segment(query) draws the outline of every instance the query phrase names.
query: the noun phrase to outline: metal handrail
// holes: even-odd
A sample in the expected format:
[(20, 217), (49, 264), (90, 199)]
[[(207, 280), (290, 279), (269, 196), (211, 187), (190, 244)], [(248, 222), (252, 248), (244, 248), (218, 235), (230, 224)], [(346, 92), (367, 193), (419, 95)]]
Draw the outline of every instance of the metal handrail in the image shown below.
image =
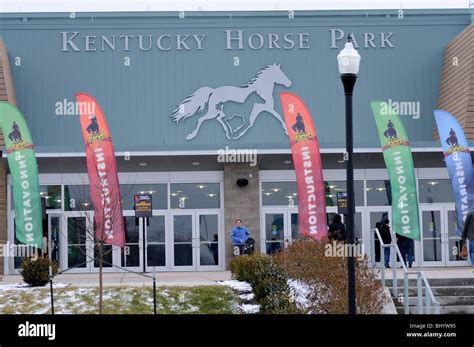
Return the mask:
[[(398, 298), (398, 285), (396, 260), (395, 253), (402, 261), (404, 291), (403, 295), (404, 311), (405, 314), (409, 314), (409, 287), (408, 283), (410, 275), (416, 275), (417, 281), (417, 314), (427, 313), (426, 314), (432, 313), (431, 310), (432, 306), (435, 314), (440, 314), (440, 304), (436, 299), (428, 282), (425, 275), (422, 271), (408, 271), (400, 251), (398, 245), (394, 244), (385, 244), (382, 239), (379, 230), (375, 227), (374, 231), (380, 243), (380, 257), (381, 277), (382, 285), (385, 286), (385, 266), (383, 262), (384, 252), (384, 248), (394, 248), (396, 253), (390, 252), (390, 264), (392, 268), (392, 293), (394, 298)], [(423, 286), (425, 289), (425, 298), (424, 313), (423, 311)], [(371, 236), (371, 247), (375, 250), (374, 241)], [(372, 268), (375, 269), (376, 263), (374, 258)], [(375, 251), (371, 254), (375, 256)]]

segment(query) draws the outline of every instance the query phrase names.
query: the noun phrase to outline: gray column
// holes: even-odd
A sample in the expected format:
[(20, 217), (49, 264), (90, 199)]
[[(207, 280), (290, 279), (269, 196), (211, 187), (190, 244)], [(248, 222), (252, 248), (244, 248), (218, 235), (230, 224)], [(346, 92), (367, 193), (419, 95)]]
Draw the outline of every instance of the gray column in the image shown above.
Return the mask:
[[(253, 167), (246, 163), (227, 163), (224, 167), (224, 212), (226, 269), (228, 269), (229, 260), (233, 257), (232, 241), (230, 236), (231, 231), (235, 224), (236, 219), (242, 219), (242, 225), (248, 228), (253, 239), (255, 239), (255, 253), (260, 252), (260, 206), (259, 183), (259, 170), (258, 165)], [(245, 187), (241, 187), (237, 186), (236, 181), (240, 178), (244, 178), (248, 180), (249, 184)]]

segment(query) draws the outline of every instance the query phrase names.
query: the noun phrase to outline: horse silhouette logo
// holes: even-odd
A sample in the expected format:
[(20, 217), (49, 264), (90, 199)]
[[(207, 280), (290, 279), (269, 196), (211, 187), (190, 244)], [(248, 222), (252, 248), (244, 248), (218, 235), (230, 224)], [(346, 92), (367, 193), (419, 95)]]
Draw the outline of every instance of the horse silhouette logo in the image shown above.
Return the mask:
[(292, 125), (292, 130), (297, 133), (304, 133), (305, 131), (305, 125), (303, 119), (303, 118), (298, 112), (296, 118), (296, 123)]
[[(243, 136), (254, 124), (258, 115), (267, 112), (277, 118), (284, 132), (288, 135), (285, 123), (279, 113), (275, 110), (274, 105), (273, 91), (275, 84), (280, 84), (288, 88), (292, 85), (292, 81), (285, 75), (281, 69), (281, 65), (275, 63), (265, 67), (258, 72), (255, 77), (246, 84), (241, 86), (223, 86), (216, 88), (212, 88), (205, 86), (198, 89), (192, 94), (183, 100), (176, 108), (171, 115), (172, 120), (178, 123), (180, 120), (184, 120), (197, 114), (202, 113), (194, 130), (187, 134), (186, 140), (191, 140), (195, 138), (200, 128), (204, 121), (212, 119), (216, 119), (224, 130), (227, 138), (236, 140)], [(242, 115), (233, 115), (229, 118), (224, 112), (224, 104), (228, 102), (245, 103), (246, 99), (254, 92), (263, 99), (263, 103), (254, 103), (249, 119), (248, 124), (246, 124), (245, 119)], [(230, 126), (229, 121), (235, 117), (241, 117), (242, 123), (238, 128), (234, 129)]]
[(92, 115), (91, 122), (86, 128), (86, 130), (89, 134), (96, 135), (94, 134), (99, 134), (99, 126), (96, 119), (95, 115)]
[(18, 124), (14, 121), (12, 125), (12, 131), (8, 136), (9, 140), (16, 143), (22, 141), (22, 137)]
[(397, 138), (397, 132), (394, 125), (390, 119), (387, 124), (387, 130), (384, 132), (384, 136), (389, 139), (392, 139)]
[(445, 142), (450, 146), (452, 147), (459, 146), (458, 141), (458, 139), (455, 131), (451, 127), (449, 134), (450, 135), (446, 140)]

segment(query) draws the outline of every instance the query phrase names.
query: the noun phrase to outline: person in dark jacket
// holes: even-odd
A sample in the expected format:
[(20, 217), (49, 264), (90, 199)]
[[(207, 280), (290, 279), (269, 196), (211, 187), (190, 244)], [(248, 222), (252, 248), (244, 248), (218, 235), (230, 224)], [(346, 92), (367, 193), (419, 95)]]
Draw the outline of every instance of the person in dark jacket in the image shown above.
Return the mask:
[[(402, 259), (405, 265), (409, 267), (412, 267), (412, 258), (409, 253), (411, 245), (410, 244), (413, 240), (405, 236), (398, 234), (396, 235), (397, 239), (397, 244), (399, 248), (400, 252), (402, 256)], [(407, 262), (408, 259), (408, 264)]]
[[(384, 244), (388, 245), (392, 243), (392, 238), (388, 219), (385, 219), (379, 230), (380, 231), (380, 235)], [(384, 247), (384, 256), (385, 266), (386, 268), (390, 268), (389, 264), (390, 262), (391, 247)]]
[(335, 214), (332, 222), (329, 226), (328, 234), (328, 238), (332, 241), (345, 241), (346, 239), (346, 231), (345, 226), (342, 222), (341, 216), (339, 214)]
[(467, 215), (465, 219), (462, 235), (463, 244), (465, 244), (467, 238), (469, 241), (469, 253), (472, 266), (474, 267), (474, 210), (471, 210)]

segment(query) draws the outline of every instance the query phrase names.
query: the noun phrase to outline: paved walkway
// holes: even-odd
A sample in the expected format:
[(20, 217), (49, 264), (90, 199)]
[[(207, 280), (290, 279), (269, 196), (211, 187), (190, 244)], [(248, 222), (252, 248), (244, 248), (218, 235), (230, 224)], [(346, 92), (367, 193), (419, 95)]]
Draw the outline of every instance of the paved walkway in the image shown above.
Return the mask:
[[(210, 285), (215, 285), (218, 281), (231, 280), (231, 275), (230, 271), (216, 271), (214, 272), (159, 272), (156, 274), (158, 286), (187, 286)], [(118, 286), (122, 285), (133, 286), (139, 286), (152, 285), (152, 273), (146, 273), (147, 277), (132, 273), (104, 273), (103, 277), (104, 285), (109, 286)], [(54, 278), (54, 282), (87, 287), (98, 285), (98, 274), (69, 274), (60, 274)], [(23, 278), (19, 275), (4, 276), (0, 283), (2, 285), (21, 283)]]
[[(157, 272), (157, 285), (162, 286), (184, 286), (215, 285), (218, 281), (231, 280), (231, 275), (230, 271), (216, 271), (212, 272)], [(132, 273), (104, 273), (103, 281), (105, 286), (118, 286), (122, 285), (133, 286), (137, 286), (152, 285), (152, 273), (146, 273), (147, 277)], [(474, 272), (472, 267), (454, 267), (428, 268), (414, 268), (408, 269), (412, 272), (422, 270), (427, 278), (474, 278)], [(69, 273), (56, 276), (54, 282), (69, 284), (76, 286), (98, 286), (98, 274), (76, 274)], [(0, 285), (4, 285), (21, 283), (22, 279), (20, 275), (10, 275), (3, 277), (0, 281)], [(393, 274), (392, 269), (385, 269), (385, 275), (387, 279), (391, 279)], [(403, 278), (403, 272), (401, 268), (397, 268), (397, 278)], [(380, 274), (377, 269), (379, 279)], [(414, 276), (409, 277), (414, 279)]]

